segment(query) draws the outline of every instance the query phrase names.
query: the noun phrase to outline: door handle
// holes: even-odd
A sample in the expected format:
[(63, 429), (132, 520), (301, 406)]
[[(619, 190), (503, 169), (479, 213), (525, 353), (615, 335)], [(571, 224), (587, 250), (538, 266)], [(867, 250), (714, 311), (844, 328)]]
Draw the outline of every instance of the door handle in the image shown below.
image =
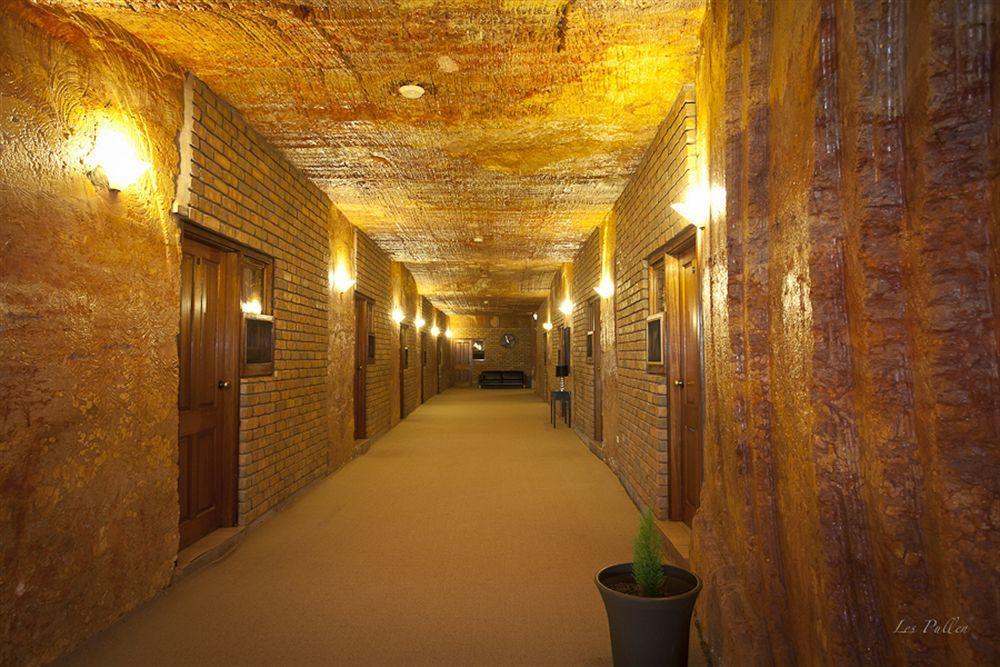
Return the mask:
[(684, 385), (684, 381), (682, 380), (675, 380), (673, 383), (675, 387), (682, 388)]
[(218, 387), (221, 389), (228, 389), (230, 386), (230, 381), (220, 380), (218, 383)]

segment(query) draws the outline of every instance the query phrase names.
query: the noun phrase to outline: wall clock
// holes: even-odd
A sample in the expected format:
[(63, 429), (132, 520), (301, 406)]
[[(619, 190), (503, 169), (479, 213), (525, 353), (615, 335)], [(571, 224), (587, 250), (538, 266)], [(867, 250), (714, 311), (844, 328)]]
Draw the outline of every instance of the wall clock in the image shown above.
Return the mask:
[(516, 342), (516, 337), (511, 333), (506, 333), (502, 335), (500, 342), (502, 346), (508, 348), (513, 347)]

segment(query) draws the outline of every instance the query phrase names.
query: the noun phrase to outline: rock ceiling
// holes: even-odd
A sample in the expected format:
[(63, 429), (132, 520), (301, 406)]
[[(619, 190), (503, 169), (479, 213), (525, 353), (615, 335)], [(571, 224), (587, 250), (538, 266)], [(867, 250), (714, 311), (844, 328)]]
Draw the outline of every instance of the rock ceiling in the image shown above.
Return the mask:
[[(125, 0), (50, 0), (48, 4), (83, 10), (119, 24), (199, 76), (238, 109), (331, 197), (348, 218), (412, 271), (422, 292), (445, 311), (532, 310), (549, 289), (554, 270), (573, 255), (595, 226), (607, 215), (681, 84), (691, 80), (704, 0), (368, 0), (332, 2)], [(417, 83), (428, 91), (420, 100), (405, 100), (397, 90), (406, 83)]]

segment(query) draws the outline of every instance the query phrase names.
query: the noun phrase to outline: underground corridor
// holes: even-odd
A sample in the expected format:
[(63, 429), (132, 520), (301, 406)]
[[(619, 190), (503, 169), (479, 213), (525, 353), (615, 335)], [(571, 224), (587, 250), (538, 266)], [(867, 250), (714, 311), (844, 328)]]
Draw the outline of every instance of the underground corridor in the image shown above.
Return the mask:
[(48, 665), (1000, 665), (1000, 531), (1000, 9), (995, 0), (198, 0), (0, 0), (0, 667)]

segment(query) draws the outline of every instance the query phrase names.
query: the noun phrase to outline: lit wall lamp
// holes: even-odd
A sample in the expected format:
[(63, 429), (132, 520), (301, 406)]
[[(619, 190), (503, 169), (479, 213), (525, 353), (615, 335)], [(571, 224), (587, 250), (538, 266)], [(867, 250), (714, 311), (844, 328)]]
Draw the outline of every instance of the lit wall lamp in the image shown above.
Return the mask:
[(426, 323), (424, 319), (419, 315), (417, 315), (414, 320), (414, 324), (415, 326), (418, 330), (422, 328), (425, 324)]
[(404, 312), (398, 306), (392, 310), (391, 316), (393, 321), (397, 324), (401, 324), (405, 318)]
[(350, 277), (348, 270), (344, 264), (339, 264), (334, 272), (330, 275), (330, 283), (335, 289), (341, 293), (347, 292), (352, 287), (355, 285), (356, 281)]
[(93, 171), (100, 170), (106, 179), (109, 190), (119, 191), (135, 183), (151, 167), (150, 163), (142, 159), (130, 137), (120, 129), (109, 124), (99, 126), (93, 148), (86, 158), (87, 163)]
[(572, 314), (573, 310), (573, 304), (569, 298), (567, 297), (561, 304), (559, 307), (560, 312), (568, 316)]
[(538, 317), (537, 311), (536, 313), (533, 313), (532, 316), (533, 320), (537, 321)]
[(250, 300), (241, 302), (241, 311), (246, 314), (257, 315), (262, 315), (262, 302), (258, 299), (252, 299)]
[(431, 333), (433, 337), (437, 337), (440, 333), (440, 328), (435, 325), (431, 327), (430, 333)]
[(448, 330), (445, 331), (445, 334), (446, 338), (450, 339), (454, 336), (453, 335), (449, 328)]
[(550, 321), (545, 321), (542, 326), (544, 330), (549, 331), (554, 327)]
[(594, 288), (595, 292), (602, 298), (606, 299), (611, 297), (614, 292), (614, 283), (610, 276), (605, 275), (598, 286)]
[(671, 208), (678, 213), (692, 224), (699, 228), (703, 228), (708, 223), (712, 210), (724, 210), (726, 189), (714, 186), (699, 185), (689, 187), (683, 201), (671, 204)]

